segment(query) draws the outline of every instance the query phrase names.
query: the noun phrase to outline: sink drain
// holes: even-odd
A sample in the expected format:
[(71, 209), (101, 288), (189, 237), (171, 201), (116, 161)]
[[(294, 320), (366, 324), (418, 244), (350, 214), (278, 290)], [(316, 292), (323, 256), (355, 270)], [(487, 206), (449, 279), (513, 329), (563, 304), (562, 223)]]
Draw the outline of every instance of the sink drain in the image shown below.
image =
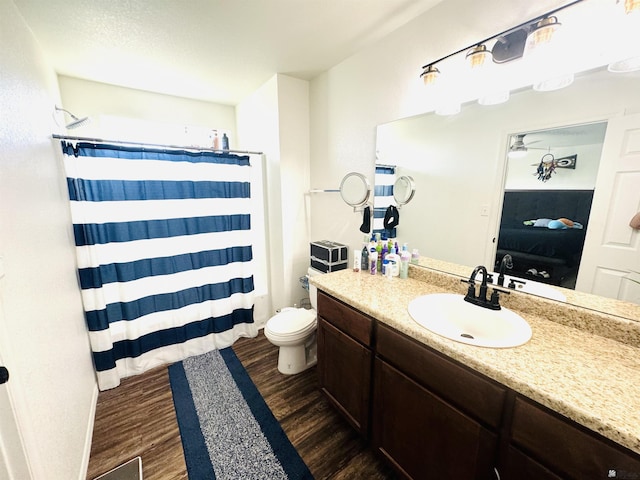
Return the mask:
[(475, 338), (471, 335), (466, 333), (464, 333), (459, 336), (470, 339), (474, 339)]

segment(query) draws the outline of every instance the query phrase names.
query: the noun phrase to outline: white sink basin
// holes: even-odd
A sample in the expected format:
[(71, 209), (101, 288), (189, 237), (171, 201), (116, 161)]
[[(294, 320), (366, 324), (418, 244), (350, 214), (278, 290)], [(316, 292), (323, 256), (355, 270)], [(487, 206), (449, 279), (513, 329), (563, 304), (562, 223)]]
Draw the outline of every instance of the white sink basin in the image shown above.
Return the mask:
[(522, 345), (529, 341), (532, 335), (531, 327), (524, 319), (514, 312), (503, 307), (499, 310), (492, 310), (474, 305), (465, 301), (463, 295), (451, 294), (432, 294), (418, 297), (409, 303), (408, 309), (411, 316), (416, 322), (434, 333), (459, 342), (477, 346), (497, 348), (508, 348)]
[[(558, 290), (546, 284), (527, 279), (505, 275), (504, 286), (498, 288), (507, 288), (511, 279), (515, 279), (516, 291), (519, 291), (559, 301), (566, 302), (566, 296)], [(494, 284), (497, 284), (499, 273), (493, 272)]]

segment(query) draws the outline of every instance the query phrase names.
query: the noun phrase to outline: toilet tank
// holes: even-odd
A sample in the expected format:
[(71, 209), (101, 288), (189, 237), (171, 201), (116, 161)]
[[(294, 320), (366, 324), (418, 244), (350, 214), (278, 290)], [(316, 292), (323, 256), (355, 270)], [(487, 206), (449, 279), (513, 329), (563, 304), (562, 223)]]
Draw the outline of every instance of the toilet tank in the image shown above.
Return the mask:
[[(311, 304), (313, 309), (317, 311), (317, 287), (309, 282), (309, 295)], [(307, 277), (312, 277), (324, 274), (324, 273), (320, 271), (313, 268), (309, 267), (307, 273)]]

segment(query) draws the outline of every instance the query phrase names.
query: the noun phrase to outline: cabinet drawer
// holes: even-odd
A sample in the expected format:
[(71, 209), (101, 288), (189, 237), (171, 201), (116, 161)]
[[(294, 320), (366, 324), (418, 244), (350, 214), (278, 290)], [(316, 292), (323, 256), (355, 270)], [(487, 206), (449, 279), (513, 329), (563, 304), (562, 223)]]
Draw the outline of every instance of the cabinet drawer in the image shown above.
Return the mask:
[(370, 346), (372, 341), (372, 334), (373, 328), (372, 319), (337, 300), (319, 291), (318, 294), (318, 315), (322, 317), (339, 329), (346, 333), (359, 342), (366, 346)]
[(621, 473), (640, 472), (640, 456), (619, 446), (599, 435), (545, 408), (518, 396), (515, 401), (511, 429), (511, 442), (539, 462), (566, 478), (584, 479), (589, 478), (609, 478), (612, 470), (617, 472), (616, 478), (624, 478)]
[(506, 394), (505, 388), (473, 371), (448, 359), (426, 346), (386, 326), (378, 324), (377, 343), (376, 348), (377, 353), (406, 374), (444, 399), (492, 428), (497, 429), (500, 425)]

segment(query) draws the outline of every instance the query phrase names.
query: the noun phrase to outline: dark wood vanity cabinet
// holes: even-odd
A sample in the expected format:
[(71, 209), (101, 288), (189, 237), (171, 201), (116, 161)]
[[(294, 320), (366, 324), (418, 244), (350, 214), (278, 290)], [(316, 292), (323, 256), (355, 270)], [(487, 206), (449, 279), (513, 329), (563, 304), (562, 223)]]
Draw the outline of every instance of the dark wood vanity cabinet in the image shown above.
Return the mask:
[(382, 325), (378, 325), (377, 334), (372, 413), (372, 446), (391, 462), (406, 478), (417, 479), (427, 478), (450, 479), (493, 479), (498, 442), (498, 429), (501, 419), (506, 390), (497, 384), (474, 373), (407, 337)]
[(594, 432), (518, 394), (493, 380), (325, 294), (318, 291), (318, 371), (320, 387), (332, 403), (365, 438), (370, 438), (372, 447), (392, 464), (403, 477), (411, 479), (493, 479), (510, 480), (607, 479), (640, 479), (640, 456)]
[(318, 291), (318, 364), (317, 369), (320, 388), (330, 401), (365, 438), (369, 436), (369, 420), (370, 396), (373, 354), (371, 348), (373, 325), (372, 319), (333, 298)]
[(554, 479), (604, 479), (608, 478), (625, 479), (640, 478), (640, 455), (622, 447), (594, 432), (554, 412), (523, 397), (516, 395), (513, 404), (512, 417), (508, 427), (508, 447), (500, 457), (498, 469), (503, 480)]

